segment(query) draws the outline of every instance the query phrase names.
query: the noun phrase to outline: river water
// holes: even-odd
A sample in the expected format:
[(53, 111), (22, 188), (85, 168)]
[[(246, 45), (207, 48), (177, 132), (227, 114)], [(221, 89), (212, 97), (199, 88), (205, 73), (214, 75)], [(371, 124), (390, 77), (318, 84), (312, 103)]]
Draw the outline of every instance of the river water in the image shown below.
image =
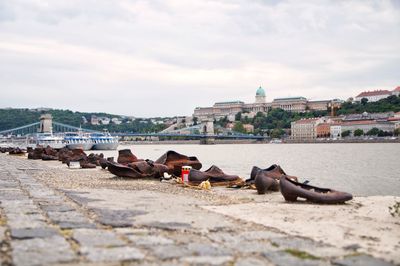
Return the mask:
[[(240, 144), (206, 145), (136, 145), (127, 146), (121, 145), (117, 149), (130, 148), (138, 158), (155, 160), (168, 150), (173, 150), (186, 155), (195, 156), (202, 162), (204, 171), (214, 164), (220, 167), (225, 173), (238, 175), (244, 178), (248, 178), (253, 165), (263, 168), (268, 167), (272, 164), (279, 164), (287, 174), (298, 176), (300, 181), (309, 180), (311, 184), (322, 187), (326, 187), (349, 192), (356, 196), (389, 195), (400, 196), (400, 143), (367, 143), (365, 144)], [(118, 157), (118, 151), (101, 151), (107, 156)]]

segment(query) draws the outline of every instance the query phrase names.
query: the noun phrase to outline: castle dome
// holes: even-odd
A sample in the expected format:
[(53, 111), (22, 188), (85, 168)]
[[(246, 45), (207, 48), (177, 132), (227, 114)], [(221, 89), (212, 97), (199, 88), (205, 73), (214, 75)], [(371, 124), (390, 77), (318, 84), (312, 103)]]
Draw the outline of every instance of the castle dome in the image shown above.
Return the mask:
[(257, 89), (256, 94), (256, 96), (261, 96), (265, 97), (265, 91), (261, 86)]

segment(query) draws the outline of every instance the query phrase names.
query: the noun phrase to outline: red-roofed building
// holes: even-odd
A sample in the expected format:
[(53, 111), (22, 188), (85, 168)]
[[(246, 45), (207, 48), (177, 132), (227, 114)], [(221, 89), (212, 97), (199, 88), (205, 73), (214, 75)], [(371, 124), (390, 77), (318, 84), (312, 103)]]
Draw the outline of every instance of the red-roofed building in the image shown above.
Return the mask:
[(375, 102), (388, 97), (392, 95), (392, 92), (388, 90), (376, 90), (372, 91), (365, 91), (356, 96), (355, 99), (356, 102), (359, 102), (364, 98), (368, 99), (368, 102)]
[(400, 94), (400, 86), (399, 86), (392, 91), (392, 95), (394, 95), (399, 96)]

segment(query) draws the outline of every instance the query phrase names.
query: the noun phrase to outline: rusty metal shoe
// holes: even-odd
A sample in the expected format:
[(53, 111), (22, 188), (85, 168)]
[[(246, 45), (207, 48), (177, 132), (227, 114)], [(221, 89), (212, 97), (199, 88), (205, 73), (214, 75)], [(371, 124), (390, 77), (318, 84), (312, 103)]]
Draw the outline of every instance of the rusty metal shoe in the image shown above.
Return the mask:
[(243, 184), (244, 182), (245, 181), (238, 176), (236, 175), (230, 175), (226, 174), (218, 167), (214, 165), (205, 171), (202, 171), (194, 169), (191, 169), (188, 176), (189, 184), (197, 185), (204, 181), (209, 181), (212, 185), (216, 186), (216, 185), (220, 186), (233, 185)]
[(265, 175), (272, 178), (276, 180), (280, 180), (280, 178), (282, 175), (286, 175), (290, 178), (296, 181), (299, 179), (295, 176), (291, 176), (287, 175), (284, 171), (279, 165), (275, 164), (274, 164), (269, 167), (265, 169), (262, 169), (256, 166), (253, 166), (250, 176), (250, 178), (246, 180), (247, 185), (248, 184), (253, 184), (257, 175), (260, 171), (264, 173), (264, 175)]
[(268, 174), (264, 171), (259, 171), (254, 180), (255, 186), (257, 190), (258, 194), (264, 194), (268, 191), (279, 191), (279, 184), (277, 180), (267, 175)]
[(352, 199), (352, 195), (346, 192), (342, 192), (333, 190), (328, 188), (321, 188), (300, 183), (295, 181), (284, 175), (280, 180), (280, 189), (282, 194), (286, 201), (295, 201), (299, 198), (303, 198), (311, 202), (325, 204), (334, 204), (343, 203)]
[(168, 171), (167, 166), (159, 164), (153, 163), (155, 164), (150, 164), (146, 161), (141, 161), (130, 163), (127, 165), (123, 165), (112, 161), (108, 161), (108, 170), (113, 174), (120, 177), (135, 178), (135, 179), (142, 178), (158, 178), (163, 175), (163, 173)]
[(168, 171), (169, 174), (173, 174), (176, 176), (180, 176), (181, 174), (181, 170), (182, 166), (191, 166), (193, 170), (194, 169), (198, 169), (197, 170), (201, 169), (202, 165), (198, 159), (197, 158), (197, 157), (192, 156), (188, 156), (180, 154), (174, 151), (170, 150), (171, 151), (168, 151), (153, 163), (162, 164), (163, 164), (167, 166), (169, 170)]
[(99, 163), (102, 169), (106, 169), (108, 166), (108, 162), (114, 162), (114, 157), (108, 157), (107, 159), (103, 158), (100, 158)]
[(118, 151), (119, 155), (118, 154), (117, 162), (120, 164), (127, 165), (128, 163), (132, 163), (138, 161), (138, 158), (132, 153), (130, 149), (123, 149)]
[(137, 179), (139, 178), (150, 177), (150, 175), (147, 175), (139, 170), (138, 168), (129, 167), (125, 165), (114, 162), (109, 161), (108, 164), (108, 170), (113, 174), (119, 177), (133, 178)]
[(80, 163), (81, 168), (86, 169), (92, 169), (96, 168), (96, 165), (87, 161), (85, 161), (81, 160)]

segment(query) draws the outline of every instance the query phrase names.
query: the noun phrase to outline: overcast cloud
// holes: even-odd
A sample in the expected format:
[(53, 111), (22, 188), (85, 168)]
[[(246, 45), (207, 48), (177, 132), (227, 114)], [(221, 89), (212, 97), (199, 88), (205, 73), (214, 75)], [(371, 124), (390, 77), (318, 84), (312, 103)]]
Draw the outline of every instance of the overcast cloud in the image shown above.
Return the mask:
[(286, 96), (304, 96), (310, 99), (348, 98), (363, 90), (382, 89), (393, 89), (400, 84), (400, 1), (347, 1), (203, 0), (110, 1), (106, 0), (48, 0), (14, 1), (0, 0), (0, 107), (47, 107), (69, 109), (76, 111), (98, 111), (143, 117), (185, 115), (191, 115), (195, 106), (210, 106), (216, 101), (235, 100), (253, 102), (257, 87), (261, 85), (266, 89), (267, 101)]

